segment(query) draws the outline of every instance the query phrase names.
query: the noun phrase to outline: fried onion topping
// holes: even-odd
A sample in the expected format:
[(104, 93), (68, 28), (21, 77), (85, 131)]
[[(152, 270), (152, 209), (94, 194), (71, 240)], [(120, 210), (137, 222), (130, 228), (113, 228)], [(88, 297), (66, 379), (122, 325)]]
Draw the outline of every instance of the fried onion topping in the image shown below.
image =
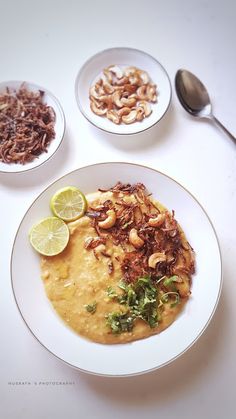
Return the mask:
[[(114, 245), (121, 245), (124, 251), (124, 255), (121, 261), (121, 268), (124, 279), (127, 283), (135, 282), (138, 278), (148, 276), (153, 279), (173, 275), (177, 273), (191, 275), (194, 271), (195, 267), (193, 250), (187, 241), (175, 218), (175, 213), (160, 209), (149, 193), (143, 183), (129, 184), (118, 183), (109, 189), (99, 189), (101, 193), (111, 192), (115, 200), (106, 200), (99, 205), (99, 211), (96, 211), (93, 207), (89, 208), (87, 213), (91, 220), (91, 224), (95, 229), (98, 236), (104, 243), (108, 239), (112, 240)], [(99, 221), (104, 220), (108, 208), (114, 210), (116, 215), (116, 222), (111, 228), (104, 230), (99, 226)], [(141, 245), (136, 248), (135, 243), (131, 242), (130, 237), (130, 230), (135, 231)], [(150, 227), (149, 220), (157, 217), (160, 213), (164, 214), (162, 222)], [(151, 255), (162, 254), (162, 258), (155, 258), (155, 264), (149, 264)]]

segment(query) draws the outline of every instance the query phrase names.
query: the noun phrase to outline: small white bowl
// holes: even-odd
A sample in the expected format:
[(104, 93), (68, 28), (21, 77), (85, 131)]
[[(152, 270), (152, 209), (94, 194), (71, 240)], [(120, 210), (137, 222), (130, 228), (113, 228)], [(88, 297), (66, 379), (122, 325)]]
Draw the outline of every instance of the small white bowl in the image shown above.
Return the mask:
[[(161, 64), (156, 59), (144, 52), (135, 49), (127, 48), (111, 48), (98, 53), (85, 62), (77, 76), (75, 84), (75, 94), (77, 103), (80, 110), (89, 122), (101, 129), (110, 133), (122, 135), (136, 134), (145, 130), (156, 124), (164, 115), (168, 109), (171, 99), (171, 85), (168, 74)], [(146, 71), (149, 75), (153, 83), (157, 85), (158, 97), (157, 103), (151, 103), (152, 111), (151, 115), (146, 118), (141, 122), (137, 121), (129, 125), (123, 124), (116, 125), (105, 117), (98, 116), (92, 112), (90, 108), (89, 89), (101, 76), (103, 69), (113, 64), (123, 67), (134, 66)]]
[(12, 173), (23, 172), (36, 168), (44, 163), (52, 157), (59, 147), (63, 139), (65, 130), (65, 118), (63, 110), (59, 102), (54, 95), (44, 88), (35, 84), (29, 82), (21, 81), (6, 81), (0, 83), (0, 94), (5, 93), (7, 86), (10, 91), (18, 90), (23, 83), (28, 90), (35, 92), (40, 90), (44, 92), (43, 101), (46, 104), (50, 106), (54, 109), (56, 115), (55, 128), (55, 137), (48, 146), (47, 151), (42, 153), (31, 162), (23, 164), (17, 163), (6, 163), (0, 162), (0, 172)]

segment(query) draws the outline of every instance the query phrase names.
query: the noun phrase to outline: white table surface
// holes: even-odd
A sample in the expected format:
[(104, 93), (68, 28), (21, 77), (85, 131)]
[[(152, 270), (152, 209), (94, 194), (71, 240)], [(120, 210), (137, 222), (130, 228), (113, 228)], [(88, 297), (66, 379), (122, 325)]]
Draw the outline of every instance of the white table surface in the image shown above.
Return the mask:
[[(134, 137), (118, 138), (102, 132), (91, 126), (78, 111), (74, 95), (74, 83), (77, 72), (86, 59), (100, 50), (116, 46), (134, 47), (150, 53), (164, 65), (173, 83), (175, 74), (179, 68), (186, 68), (198, 75), (208, 87), (213, 101), (215, 115), (236, 135), (236, 24), (236, 5), (234, 0), (185, 0), (145, 1), (135, 0), (119, 1), (64, 0), (52, 1), (0, 0), (0, 81), (17, 79), (32, 81), (49, 89), (58, 97), (64, 109), (67, 123), (66, 135), (62, 147), (51, 161), (35, 171), (19, 174), (0, 174), (1, 255), (0, 304), (1, 331), (0, 348), (1, 373), (0, 394), (0, 417), (5, 419), (78, 418), (186, 418), (232, 419), (235, 411), (236, 283), (235, 267), (236, 253), (236, 225), (235, 221), (236, 199), (236, 145), (211, 123), (194, 120), (182, 109), (173, 90), (172, 104), (166, 116), (156, 127)], [(191, 349), (172, 364), (147, 375), (119, 379), (105, 378), (83, 374), (65, 365), (50, 354), (33, 338), (20, 317), (14, 301), (10, 281), (9, 262), (14, 236), (20, 221), (31, 202), (51, 182), (71, 170), (92, 163), (105, 161), (121, 161), (141, 163), (163, 171), (184, 185), (202, 204), (216, 228), (222, 250), (224, 281), (222, 294), (216, 313), (205, 333)]]

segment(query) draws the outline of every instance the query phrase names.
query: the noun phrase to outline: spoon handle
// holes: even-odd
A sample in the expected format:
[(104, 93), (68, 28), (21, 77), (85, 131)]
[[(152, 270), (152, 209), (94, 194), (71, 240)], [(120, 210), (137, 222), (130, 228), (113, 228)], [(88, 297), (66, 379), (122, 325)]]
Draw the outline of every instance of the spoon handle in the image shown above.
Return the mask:
[(213, 115), (212, 114), (212, 118), (217, 125), (221, 127), (221, 128), (234, 142), (236, 145), (236, 137), (233, 135), (232, 134), (217, 118)]

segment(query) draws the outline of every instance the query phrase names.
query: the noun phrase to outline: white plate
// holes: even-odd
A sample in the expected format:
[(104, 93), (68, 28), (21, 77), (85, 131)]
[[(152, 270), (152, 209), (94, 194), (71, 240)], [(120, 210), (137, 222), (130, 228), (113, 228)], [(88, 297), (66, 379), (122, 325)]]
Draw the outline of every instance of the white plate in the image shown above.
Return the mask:
[(56, 136), (51, 142), (47, 149), (47, 152), (44, 152), (33, 160), (34, 161), (24, 164), (9, 164), (0, 162), (0, 172), (14, 173), (19, 172), (24, 172), (37, 167), (41, 165), (54, 155), (61, 143), (64, 135), (65, 129), (65, 119), (63, 111), (61, 106), (58, 100), (49, 91), (42, 87), (32, 83), (20, 81), (7, 81), (0, 83), (0, 94), (6, 91), (6, 86), (11, 90), (18, 90), (23, 82), (30, 91), (35, 92), (41, 90), (45, 92), (43, 99), (43, 102), (50, 106), (54, 109), (56, 115), (55, 130)]
[[(220, 251), (218, 241), (213, 227), (207, 215), (201, 206), (191, 194), (178, 183), (169, 177), (153, 169), (129, 163), (102, 163), (78, 169), (62, 177), (42, 192), (27, 211), (18, 229), (13, 246), (11, 261), (12, 286), (17, 305), (26, 324), (32, 333), (45, 348), (57, 357), (72, 366), (89, 373), (110, 376), (123, 376), (139, 374), (159, 368), (172, 361), (185, 352), (201, 335), (210, 321), (218, 303), (222, 284)], [(81, 337), (68, 328), (57, 315), (46, 296), (40, 274), (39, 257), (33, 250), (29, 242), (28, 233), (32, 225), (40, 219), (49, 215), (49, 202), (51, 197), (58, 189), (67, 185), (76, 185), (85, 193), (94, 192), (98, 187), (107, 188), (119, 181), (124, 182), (134, 183), (142, 181), (157, 199), (170, 209), (174, 209), (177, 219), (180, 223), (196, 253), (196, 273), (193, 277), (192, 294), (183, 311), (172, 325), (160, 334), (128, 344), (108, 345), (94, 343)]]
[[(75, 88), (75, 92), (77, 103), (81, 112), (91, 123), (99, 128), (108, 132), (121, 135), (135, 134), (144, 131), (157, 123), (165, 114), (169, 106), (171, 98), (171, 86), (169, 78), (164, 68), (156, 59), (144, 52), (135, 49), (127, 48), (111, 48), (103, 51), (95, 55), (87, 61), (80, 70), (76, 79)], [(90, 108), (89, 89), (101, 76), (103, 69), (112, 64), (116, 64), (122, 67), (135, 66), (143, 70), (147, 71), (153, 82), (157, 85), (158, 95), (158, 102), (151, 105), (153, 111), (151, 115), (140, 122), (136, 122), (129, 125), (122, 124), (117, 125), (104, 117), (98, 116), (93, 113)]]

